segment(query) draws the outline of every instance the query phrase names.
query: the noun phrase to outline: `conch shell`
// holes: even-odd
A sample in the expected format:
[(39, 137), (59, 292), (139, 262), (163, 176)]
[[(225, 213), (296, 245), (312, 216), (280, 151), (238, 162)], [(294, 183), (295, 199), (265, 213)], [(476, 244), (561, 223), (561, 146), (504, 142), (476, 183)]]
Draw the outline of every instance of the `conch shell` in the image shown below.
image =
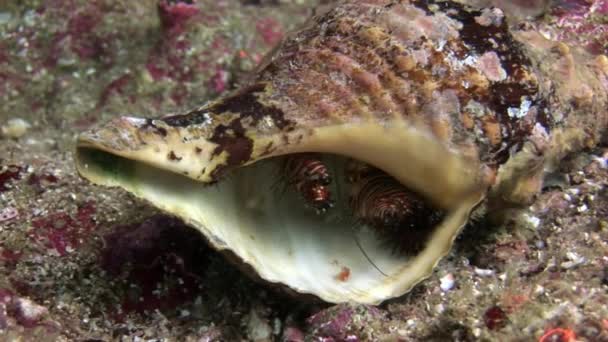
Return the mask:
[[(491, 210), (529, 202), (541, 187), (543, 174), (570, 151), (596, 143), (607, 122), (608, 58), (596, 57), (562, 43), (547, 40), (532, 27), (511, 27), (503, 12), (496, 8), (474, 9), (452, 1), (365, 0), (342, 3), (314, 17), (303, 29), (290, 36), (265, 60), (246, 85), (235, 92), (184, 114), (151, 119), (121, 117), (79, 136), (75, 159), (79, 174), (97, 184), (120, 187), (181, 218), (204, 234), (215, 249), (226, 251), (266, 281), (287, 286), (296, 292), (315, 295), (328, 302), (378, 303), (403, 294), (430, 274), (478, 205)], [(342, 174), (336, 171), (335, 189), (337, 206), (323, 216), (307, 209), (296, 195), (276, 189), (282, 178), (275, 162), (284, 155), (313, 151), (324, 155), (334, 170), (343, 169), (346, 158), (371, 163), (446, 213), (435, 227), (419, 227), (431, 231), (421, 250), (413, 255), (395, 255), (367, 230), (349, 216)]]

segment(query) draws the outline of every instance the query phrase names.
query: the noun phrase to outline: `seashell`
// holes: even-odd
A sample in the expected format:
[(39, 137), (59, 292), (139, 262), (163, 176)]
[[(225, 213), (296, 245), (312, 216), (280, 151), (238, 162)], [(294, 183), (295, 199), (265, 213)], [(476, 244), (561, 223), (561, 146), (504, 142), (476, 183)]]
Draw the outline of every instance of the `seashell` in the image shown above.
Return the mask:
[[(341, 3), (312, 18), (304, 28), (287, 38), (268, 56), (246, 85), (231, 94), (189, 112), (152, 119), (121, 117), (79, 136), (75, 158), (79, 174), (97, 184), (120, 187), (183, 219), (206, 236), (212, 246), (234, 257), (264, 280), (331, 302), (377, 303), (402, 295), (430, 274), (475, 210), (494, 210), (530, 202), (541, 187), (543, 174), (569, 152), (596, 144), (607, 124), (608, 58), (592, 56), (577, 47), (546, 39), (534, 25), (511, 25), (500, 9), (474, 9), (453, 1), (424, 1), (368, 0)], [(351, 159), (374, 166), (442, 212), (441, 220), (417, 229), (426, 233), (415, 235), (417, 250), (413, 253), (395, 253), (383, 244), (383, 238), (353, 217), (345, 172)], [(292, 189), (278, 190), (285, 157), (299, 153), (319, 154), (332, 175), (330, 190), (334, 207), (318, 214)], [(390, 229), (404, 242), (411, 231)]]

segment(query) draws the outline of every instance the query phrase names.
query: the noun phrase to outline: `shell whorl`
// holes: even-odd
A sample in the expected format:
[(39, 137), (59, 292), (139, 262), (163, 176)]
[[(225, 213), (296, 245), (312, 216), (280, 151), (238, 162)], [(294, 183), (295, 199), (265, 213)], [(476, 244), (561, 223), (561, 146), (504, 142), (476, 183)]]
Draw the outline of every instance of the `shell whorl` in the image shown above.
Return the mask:
[[(365, 1), (339, 6), (313, 19), (307, 28), (293, 35), (259, 72), (249, 85), (234, 95), (234, 100), (226, 99), (183, 116), (163, 120), (170, 126), (182, 126), (204, 121), (204, 115), (233, 113), (235, 118), (227, 125), (217, 125), (215, 141), (221, 142), (224, 127), (233, 127), (236, 135), (252, 126), (266, 134), (288, 132), (300, 128), (311, 129), (318, 126), (351, 123), (355, 121), (371, 121), (387, 125), (398, 120), (426, 126), (439, 139), (453, 148), (474, 150), (482, 161), (495, 164), (503, 164), (512, 148), (519, 148), (537, 122), (549, 132), (552, 124), (541, 101), (538, 82), (530, 62), (523, 52), (521, 44), (513, 38), (501, 13), (477, 11), (452, 2), (415, 1), (411, 3), (396, 1)], [(239, 163), (255, 157), (253, 149), (240, 142), (232, 162)], [(272, 145), (262, 153), (274, 152)]]

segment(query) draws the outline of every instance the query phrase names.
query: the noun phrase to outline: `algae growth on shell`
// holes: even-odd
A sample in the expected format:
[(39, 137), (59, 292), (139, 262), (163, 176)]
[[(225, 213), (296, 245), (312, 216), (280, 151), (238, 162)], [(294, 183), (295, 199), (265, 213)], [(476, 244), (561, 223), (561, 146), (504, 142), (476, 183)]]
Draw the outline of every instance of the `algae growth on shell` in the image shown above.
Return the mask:
[[(568, 49), (546, 39), (531, 28), (513, 28), (500, 9), (473, 9), (452, 1), (375, 1), (344, 2), (312, 18), (306, 27), (287, 38), (240, 90), (187, 113), (152, 119), (118, 118), (79, 137), (76, 158), (79, 173), (97, 184), (119, 186), (177, 216), (201, 231), (215, 248), (229, 252), (253, 269), (262, 279), (333, 302), (353, 301), (374, 304), (403, 294), (427, 276), (449, 250), (456, 235), (467, 222), (471, 211), (486, 197), (490, 208), (528, 201), (539, 189), (544, 171), (569, 151), (594, 142), (606, 123), (606, 86), (601, 83), (607, 72), (601, 58), (593, 60), (583, 52)], [(446, 213), (443, 219), (432, 231), (424, 247), (415, 255), (396, 255), (382, 245), (377, 237), (349, 216), (341, 170), (348, 157), (381, 169)], [(308, 152), (322, 153), (336, 174), (337, 208), (321, 216), (308, 209), (294, 193), (273, 190), (281, 180), (276, 161), (287, 155)], [(575, 87), (585, 77), (584, 92)], [(555, 73), (554, 67), (565, 68), (568, 72)]]

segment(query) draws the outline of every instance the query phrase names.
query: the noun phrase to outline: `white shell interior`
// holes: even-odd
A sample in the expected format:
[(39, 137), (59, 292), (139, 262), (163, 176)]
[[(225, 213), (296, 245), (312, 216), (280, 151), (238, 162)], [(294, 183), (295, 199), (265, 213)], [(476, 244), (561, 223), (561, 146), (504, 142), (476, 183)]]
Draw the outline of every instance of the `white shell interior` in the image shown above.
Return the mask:
[[(368, 229), (356, 225), (345, 207), (338, 206), (325, 215), (319, 215), (305, 206), (302, 200), (294, 191), (286, 190), (277, 174), (276, 163), (271, 159), (238, 169), (216, 185), (206, 185), (181, 175), (149, 166), (143, 163), (119, 157), (97, 150), (80, 148), (77, 155), (80, 172), (96, 183), (113, 186), (120, 186), (160, 208), (179, 216), (202, 232), (217, 249), (229, 249), (254, 268), (260, 277), (267, 281), (284, 284), (301, 293), (313, 294), (329, 302), (343, 302), (350, 301), (375, 304), (406, 292), (419, 281), (429, 275), (440, 258), (447, 253), (457, 232), (467, 220), (469, 212), (479, 198), (464, 199), (462, 205), (450, 210), (445, 219), (434, 231), (426, 248), (416, 256), (410, 258), (394, 254)], [(342, 184), (338, 183), (334, 189), (337, 203), (347, 203), (345, 191), (341, 190)], [(367, 255), (388, 277), (379, 272), (369, 261), (356, 242), (355, 235)], [(339, 170), (341, 159), (336, 159), (334, 167)], [(343, 179), (338, 175), (333, 179)]]

